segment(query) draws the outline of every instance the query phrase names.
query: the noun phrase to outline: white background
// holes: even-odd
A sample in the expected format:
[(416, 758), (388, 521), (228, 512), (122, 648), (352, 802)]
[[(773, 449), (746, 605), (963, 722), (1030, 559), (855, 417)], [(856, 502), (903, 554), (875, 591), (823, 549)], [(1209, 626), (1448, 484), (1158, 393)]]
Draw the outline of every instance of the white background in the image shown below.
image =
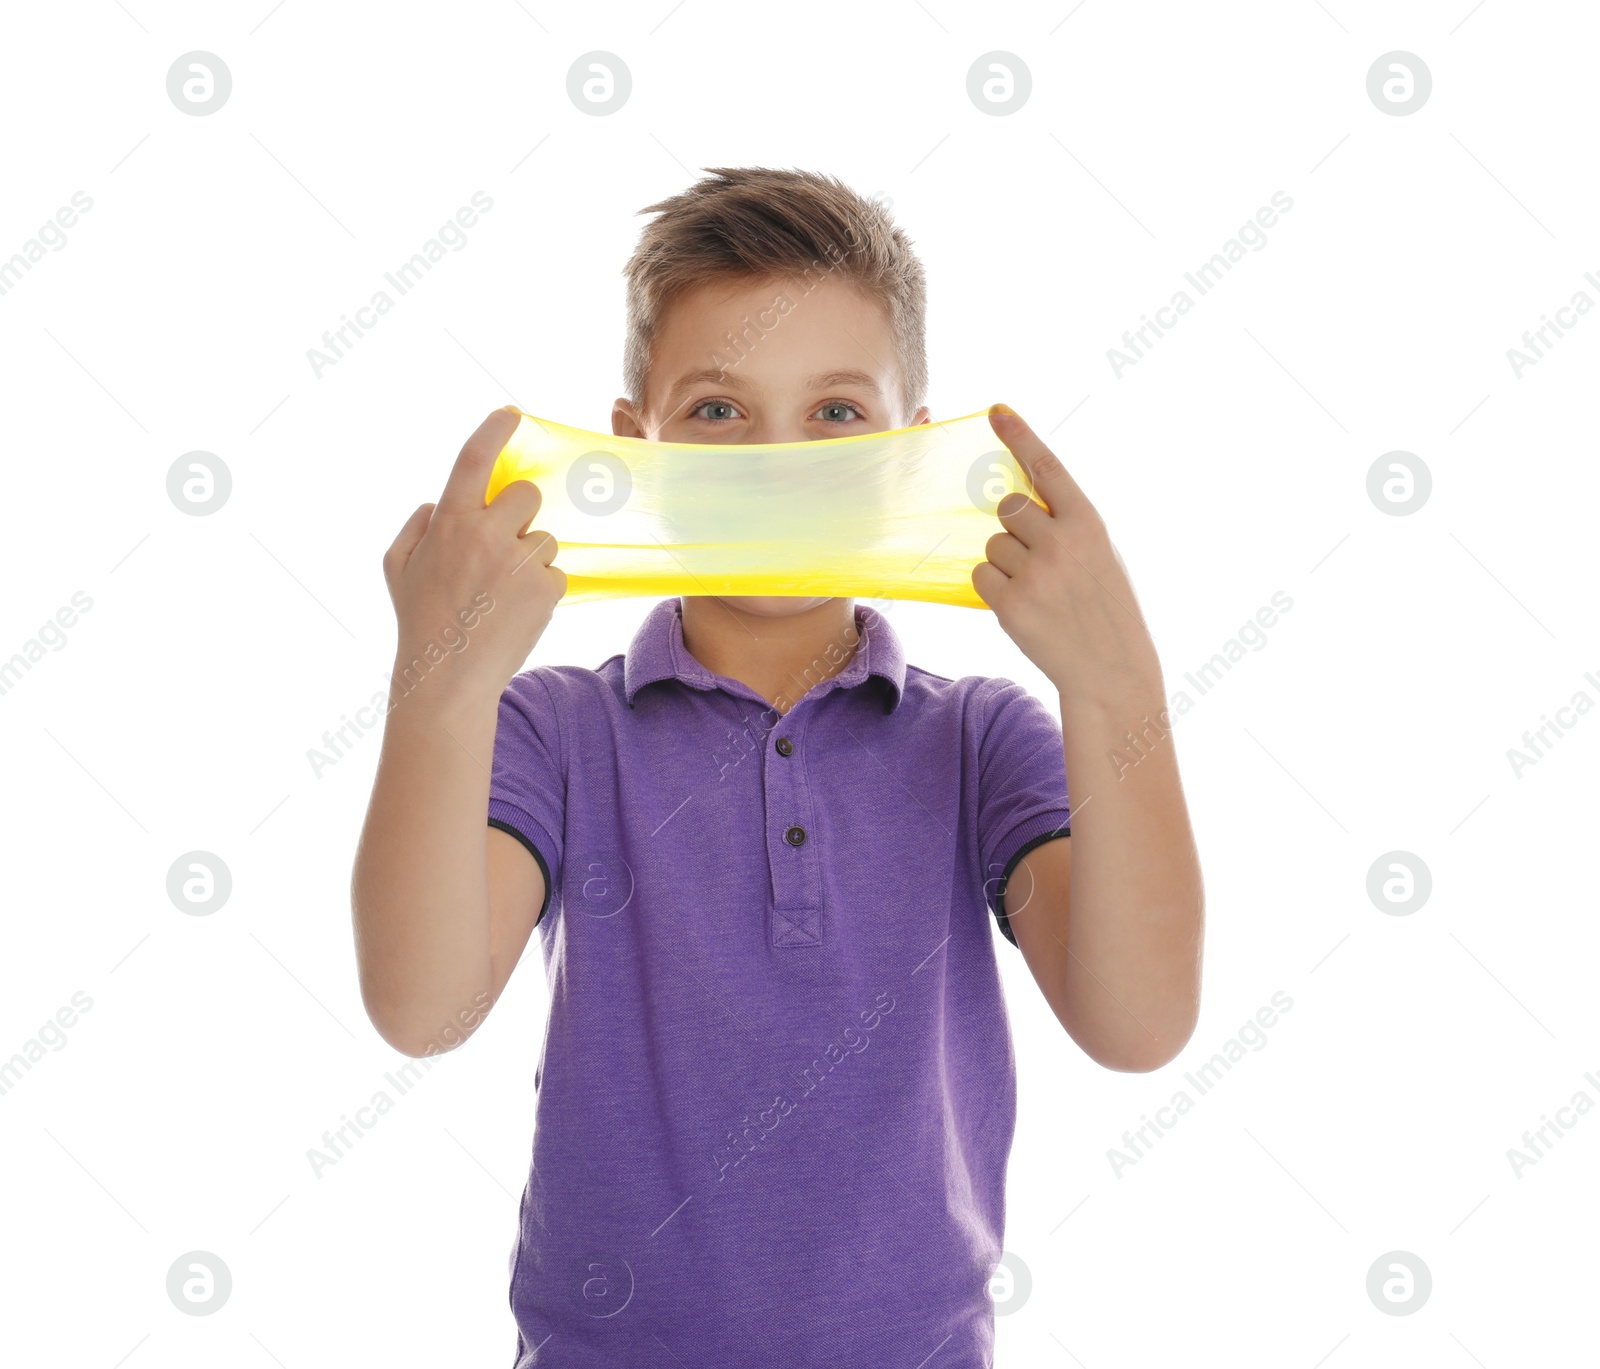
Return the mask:
[[(603, 431), (620, 384), (624, 265), (648, 205), (717, 165), (822, 169), (890, 202), (928, 268), (934, 416), (1009, 402), (1045, 433), (1104, 515), (1141, 596), (1173, 691), (1281, 589), (1294, 606), (1175, 731), (1207, 884), (1203, 1015), (1188, 1050), (1155, 1075), (1106, 1072), (1061, 1031), (1012, 947), (1002, 946), (1021, 1096), (1005, 1244), (1031, 1271), (1032, 1296), (998, 1322), (999, 1364), (1485, 1365), (1536, 1364), (1592, 1339), (1594, 1166), (1600, 1123), (1587, 1114), (1519, 1178), (1507, 1151), (1597, 1075), (1592, 774), (1600, 717), (1592, 712), (1518, 778), (1506, 751), (1600, 672), (1592, 602), (1597, 316), (1587, 316), (1519, 378), (1506, 352), (1600, 271), (1594, 160), (1596, 15), (1578, 2), (1131, 4), (569, 5), (493, 0), (453, 7), (108, 3), (13, 8), (0, 52), (3, 259), (82, 190), (94, 207), (0, 299), (5, 487), (0, 660), (17, 651), (80, 590), (94, 605), (0, 700), (6, 843), (0, 1063), (82, 992), (93, 1004), (0, 1099), (5, 1188), (0, 1357), (61, 1365), (510, 1364), (507, 1266), (529, 1153), (546, 991), (534, 949), (485, 1027), (318, 1178), (306, 1153), (404, 1064), (365, 1020), (355, 976), (347, 881), (379, 746), (375, 731), (318, 779), (305, 753), (387, 682), (394, 633), (379, 557), (410, 510), (437, 495), (460, 441), (498, 404)], [(1055, 695), (985, 611), (900, 603), (890, 613), (913, 662), (944, 675), (999, 674)], [(480, 189), (495, 201), (468, 239), (319, 379), (306, 352)], [(1294, 206), (1221, 284), (1120, 378), (1105, 353), (1280, 190)], [(1294, 1007), (1136, 1163), (1116, 1173), (1107, 1154), (1281, 990)], [(561, 610), (531, 661), (594, 665), (626, 646), (648, 601)], [(190, 1250), (221, 1257), (234, 1289), (217, 1315), (182, 1316), (164, 1291), (168, 1267)], [(187, 517), (166, 496), (168, 467), (195, 449), (223, 458), (234, 490), (218, 514)], [(234, 880), (222, 911), (188, 917), (167, 898), (167, 869), (189, 850), (215, 852)], [(617, 54), (633, 74), (628, 104), (595, 118), (567, 98), (567, 68), (591, 49)], [(1367, 497), (1368, 467), (1395, 449), (1423, 458), (1434, 490), (1420, 512), (1392, 517)], [(194, 49), (222, 57), (234, 86), (217, 113), (194, 118), (167, 97), (167, 69)], [(1392, 117), (1367, 97), (1368, 67), (1394, 49), (1422, 57), (1434, 88), (1417, 113)], [(1380, 912), (1365, 892), (1369, 866), (1402, 849), (1432, 870), (1432, 897), (1409, 917)], [(1433, 1294), (1413, 1316), (1384, 1315), (1366, 1294), (1368, 1267), (1393, 1250), (1427, 1264)], [(967, 97), (968, 67), (996, 49), (1027, 64), (1033, 93), (1015, 114), (991, 116)]]

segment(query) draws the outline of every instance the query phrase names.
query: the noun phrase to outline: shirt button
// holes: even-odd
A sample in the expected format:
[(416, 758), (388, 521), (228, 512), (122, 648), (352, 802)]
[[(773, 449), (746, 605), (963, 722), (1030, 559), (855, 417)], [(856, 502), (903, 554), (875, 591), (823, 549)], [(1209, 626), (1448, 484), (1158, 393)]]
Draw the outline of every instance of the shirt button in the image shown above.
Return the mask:
[(806, 841), (806, 832), (801, 826), (792, 826), (785, 831), (785, 839), (790, 845), (798, 847)]
[(775, 743), (775, 747), (779, 754), (787, 757), (793, 753), (794, 746), (791, 740), (786, 737), (779, 737)]

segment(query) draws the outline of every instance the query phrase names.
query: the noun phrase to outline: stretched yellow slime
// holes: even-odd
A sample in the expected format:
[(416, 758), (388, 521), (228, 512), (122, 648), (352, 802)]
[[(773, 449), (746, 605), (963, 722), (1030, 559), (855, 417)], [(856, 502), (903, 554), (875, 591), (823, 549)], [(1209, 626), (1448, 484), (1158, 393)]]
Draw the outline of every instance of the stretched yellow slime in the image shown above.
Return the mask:
[(524, 414), (493, 468), (485, 502), (515, 479), (535, 482), (543, 498), (533, 526), (554, 536), (568, 585), (563, 604), (636, 596), (725, 595), (835, 596), (928, 601), (984, 609), (969, 579), (991, 536), (1004, 530), (995, 507), (1012, 490), (1033, 496), (1031, 481), (979, 412), (943, 422), (813, 442), (747, 445), (658, 442), (600, 434)]

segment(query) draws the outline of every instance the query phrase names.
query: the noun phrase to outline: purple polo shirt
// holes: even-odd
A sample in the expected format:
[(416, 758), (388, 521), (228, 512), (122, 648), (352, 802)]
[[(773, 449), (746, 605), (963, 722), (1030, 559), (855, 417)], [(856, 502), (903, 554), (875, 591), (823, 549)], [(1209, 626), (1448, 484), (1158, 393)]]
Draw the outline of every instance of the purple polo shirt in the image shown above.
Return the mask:
[(750, 687), (704, 668), (685, 647), (679, 598), (652, 607), (628, 648), (594, 668), (540, 665), (513, 677), (500, 700), (488, 820), (523, 840), (545, 871), (548, 895), (538, 923), (551, 997), (541, 1061), (531, 1171), (521, 1202), (509, 1297), (518, 1332), (517, 1366), (903, 1366), (908, 1369), (978, 1369), (993, 1362), (993, 1310), (986, 1289), (1002, 1250), (1005, 1174), (1015, 1123), (1015, 1070), (986, 893), (1004, 934), (1003, 879), (1026, 850), (1069, 830), (1060, 721), (1016, 682), (990, 676), (949, 679), (909, 665), (886, 618), (857, 603), (854, 630), (828, 650), (811, 679), (855, 657), (781, 715)]

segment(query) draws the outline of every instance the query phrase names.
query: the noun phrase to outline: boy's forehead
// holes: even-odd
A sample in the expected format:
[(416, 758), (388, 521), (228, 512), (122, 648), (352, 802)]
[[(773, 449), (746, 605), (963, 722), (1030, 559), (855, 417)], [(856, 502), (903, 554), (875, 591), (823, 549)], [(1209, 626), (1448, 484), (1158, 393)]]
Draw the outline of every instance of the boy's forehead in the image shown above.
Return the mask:
[(675, 389), (707, 380), (707, 371), (719, 372), (725, 381), (763, 382), (812, 380), (819, 384), (871, 383), (884, 390), (899, 376), (890, 320), (884, 303), (845, 281), (832, 277), (810, 280), (776, 277), (755, 281), (714, 281), (681, 293), (666, 307), (652, 356), (652, 383)]

